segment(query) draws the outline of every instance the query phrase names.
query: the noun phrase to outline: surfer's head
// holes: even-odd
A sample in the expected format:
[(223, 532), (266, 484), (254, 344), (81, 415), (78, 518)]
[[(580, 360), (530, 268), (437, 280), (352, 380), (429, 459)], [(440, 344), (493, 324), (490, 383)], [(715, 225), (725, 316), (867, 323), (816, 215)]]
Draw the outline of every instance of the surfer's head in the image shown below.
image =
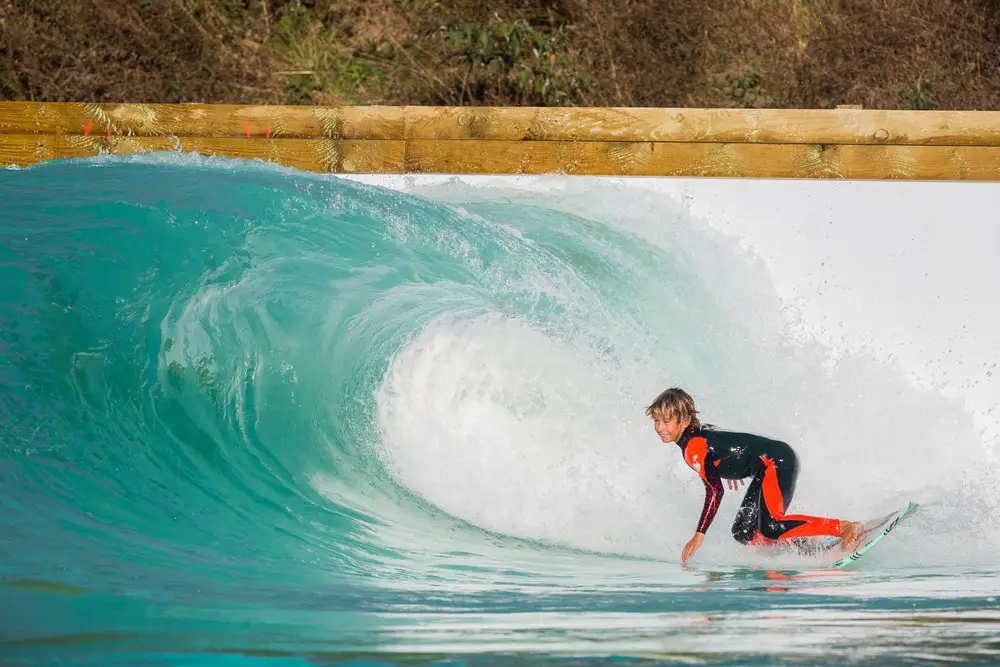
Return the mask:
[(693, 398), (683, 390), (675, 386), (660, 393), (645, 410), (646, 415), (651, 417), (654, 421), (654, 428), (664, 442), (676, 442), (688, 427), (699, 428), (701, 425)]

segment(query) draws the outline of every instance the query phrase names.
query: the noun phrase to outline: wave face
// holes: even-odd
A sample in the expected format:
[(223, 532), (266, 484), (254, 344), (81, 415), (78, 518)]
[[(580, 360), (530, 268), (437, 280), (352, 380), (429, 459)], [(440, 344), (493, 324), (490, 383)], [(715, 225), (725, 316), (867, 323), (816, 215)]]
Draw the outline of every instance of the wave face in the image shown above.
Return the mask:
[[(700, 594), (676, 559), (699, 514), (702, 490), (671, 447), (660, 446), (642, 409), (666, 385), (686, 386), (713, 423), (783, 437), (800, 448), (804, 465), (795, 502), (800, 511), (865, 519), (912, 499), (925, 503), (923, 515), (870, 558), (869, 578), (899, 567), (976, 568), (995, 561), (995, 539), (963, 534), (963, 515), (987, 524), (997, 515), (990, 452), (960, 404), (914, 385), (893, 367), (855, 354), (832, 359), (819, 342), (791, 336), (765, 267), (741, 244), (699, 225), (679, 203), (592, 184), (518, 196), (447, 183), (422, 195), (238, 161), (156, 156), (55, 162), (0, 174), (0, 450), (0, 606), (12, 620), (0, 637), (11, 651), (85, 650), (66, 637), (88, 637), (86, 651), (316, 651), (457, 651), (552, 647), (560, 627), (509, 630), (496, 614), (559, 612), (586, 624), (598, 601), (609, 615), (663, 610), (747, 613), (773, 603), (753, 598), (770, 566), (725, 539), (738, 500), (728, 499), (700, 556), (717, 570)], [(454, 627), (420, 635), (430, 613), (475, 617), (479, 635)], [(607, 631), (618, 654), (642, 653), (643, 624), (628, 621), (629, 633)], [(790, 576), (784, 590), (807, 585)], [(722, 602), (712, 589), (734, 592)]]

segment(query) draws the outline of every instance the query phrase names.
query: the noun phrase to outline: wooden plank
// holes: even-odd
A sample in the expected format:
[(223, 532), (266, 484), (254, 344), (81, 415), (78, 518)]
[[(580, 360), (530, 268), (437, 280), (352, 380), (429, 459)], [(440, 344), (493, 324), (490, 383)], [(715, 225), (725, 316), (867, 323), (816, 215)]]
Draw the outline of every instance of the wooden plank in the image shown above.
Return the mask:
[(399, 139), (404, 137), (404, 107), (370, 107), (258, 106), (185, 104), (103, 104), (4, 102), (0, 104), (0, 134), (43, 134), (101, 136), (117, 135), (150, 137), (275, 138)]
[(384, 139), (388, 140), (607, 141), (741, 143), (799, 143), (816, 144), (1000, 146), (1000, 111), (916, 111), (845, 109), (826, 110), (794, 109), (577, 108), (493, 107), (323, 107), (285, 106), (108, 104), (4, 102), (0, 104), (0, 134), (66, 134), (176, 137)]
[(841, 109), (837, 110), (634, 108), (508, 108), (504, 107), (426, 108), (408, 107), (406, 113), (406, 139), (468, 139), (558, 141), (639, 141), (737, 143), (761, 143), (957, 145), (1000, 145), (1000, 112), (930, 111), (924, 112)]
[(168, 151), (197, 153), (205, 155), (268, 161), (308, 171), (350, 173), (402, 173), (404, 165), (404, 141), (371, 141), (316, 139), (263, 139), (131, 137), (88, 137), (68, 135), (28, 135), (0, 134), (0, 166), (27, 166), (51, 159), (89, 157), (104, 154), (126, 154)]
[(457, 150), (456, 142), (407, 142), (406, 172), (539, 174), (554, 173), (582, 175), (865, 179), (1000, 180), (1000, 147), (934, 146), (890, 146), (783, 144), (741, 144), (600, 142), (572, 143), (473, 141), (461, 142), (462, 150)]
[(265, 139), (127, 137), (89, 137), (62, 135), (0, 135), (0, 165), (28, 165), (55, 158), (157, 151), (191, 151), (199, 154), (263, 160), (310, 171), (349, 173), (541, 174), (556, 173), (579, 175), (804, 178), (859, 179), (1000, 180), (1000, 146), (869, 146), (859, 145), (700, 143), (495, 141), (486, 140), (436, 141)]

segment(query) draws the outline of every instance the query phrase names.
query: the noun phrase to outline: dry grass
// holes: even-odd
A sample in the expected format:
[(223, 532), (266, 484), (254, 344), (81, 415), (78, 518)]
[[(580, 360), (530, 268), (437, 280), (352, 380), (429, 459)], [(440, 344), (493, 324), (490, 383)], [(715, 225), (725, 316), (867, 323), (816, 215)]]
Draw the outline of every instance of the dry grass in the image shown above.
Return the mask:
[(1000, 109), (1000, 3), (995, 0), (653, 0), (161, 0), (0, 0), (0, 99), (102, 101), (354, 104), (536, 104), (649, 106), (820, 107), (853, 102), (869, 108)]
[(862, 104), (867, 108), (1000, 108), (1000, 4), (993, 0), (710, 0), (694, 3), (624, 0), (613, 12), (599, 0), (564, 0), (575, 32), (582, 37), (595, 71), (605, 72), (607, 83), (584, 102), (597, 105), (618, 104), (649, 106), (827, 107), (840, 103)]
[(125, 101), (174, 102), (197, 101), (231, 102), (251, 100), (276, 101), (280, 95), (270, 82), (269, 63), (261, 50), (257, 32), (261, 19), (247, 10), (226, 12), (226, 3), (207, 0), (0, 0), (6, 7), (7, 19), (0, 28), (0, 98), (55, 101), (120, 102)]

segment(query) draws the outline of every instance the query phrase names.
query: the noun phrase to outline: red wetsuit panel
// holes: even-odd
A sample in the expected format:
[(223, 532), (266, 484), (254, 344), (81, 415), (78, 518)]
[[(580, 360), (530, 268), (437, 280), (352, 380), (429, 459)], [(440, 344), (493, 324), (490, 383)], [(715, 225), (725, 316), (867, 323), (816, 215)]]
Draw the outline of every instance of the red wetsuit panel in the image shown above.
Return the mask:
[(779, 483), (778, 476), (774, 461), (762, 456), (765, 466), (761, 490), (766, 510), (770, 517), (764, 517), (773, 536), (766, 536), (772, 539), (790, 539), (802, 537), (826, 535), (837, 536), (840, 532), (840, 523), (838, 519), (791, 514), (785, 515), (785, 502)]

